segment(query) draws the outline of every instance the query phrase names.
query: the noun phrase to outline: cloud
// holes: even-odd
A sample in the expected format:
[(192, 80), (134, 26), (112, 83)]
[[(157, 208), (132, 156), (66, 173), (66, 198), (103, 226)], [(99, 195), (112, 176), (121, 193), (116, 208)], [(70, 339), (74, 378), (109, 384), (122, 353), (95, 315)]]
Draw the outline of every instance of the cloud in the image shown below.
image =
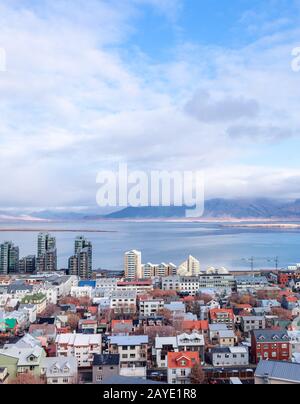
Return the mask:
[[(167, 60), (153, 59), (147, 55), (147, 49), (138, 49), (130, 42), (138, 34), (137, 21), (151, 7), (170, 24), (178, 24), (181, 2), (147, 0), (75, 1), (69, 2), (3, 0), (0, 5), (0, 46), (7, 50), (7, 71), (0, 74), (0, 169), (5, 175), (5, 185), (0, 188), (0, 206), (78, 206), (94, 204), (97, 187), (95, 181), (97, 172), (104, 168), (116, 169), (119, 161), (129, 162), (130, 167), (147, 170), (156, 169), (204, 169), (208, 174), (208, 194), (212, 196), (225, 196), (244, 194), (248, 190), (274, 196), (285, 191), (289, 196), (297, 185), (298, 172), (286, 171), (288, 167), (278, 167), (274, 155), (274, 167), (267, 173), (262, 163), (270, 142), (291, 142), (298, 137), (300, 125), (298, 102), (300, 94), (300, 77), (290, 70), (290, 52), (300, 33), (295, 30), (261, 38), (240, 49), (232, 49), (201, 45), (197, 43), (179, 43), (177, 48), (171, 49)], [(246, 161), (255, 156), (253, 167), (241, 162), (241, 157)], [(295, 153), (297, 148), (291, 143), (290, 151)], [(275, 187), (276, 176), (282, 179)]]
[(205, 122), (222, 122), (238, 120), (242, 118), (255, 118), (259, 112), (259, 105), (257, 101), (252, 99), (246, 99), (242, 97), (237, 98), (233, 98), (229, 96), (227, 98), (223, 98), (219, 100), (212, 100), (210, 95), (208, 92), (200, 90), (196, 92), (192, 99), (187, 103), (185, 108), (186, 112), (190, 114), (199, 120)]

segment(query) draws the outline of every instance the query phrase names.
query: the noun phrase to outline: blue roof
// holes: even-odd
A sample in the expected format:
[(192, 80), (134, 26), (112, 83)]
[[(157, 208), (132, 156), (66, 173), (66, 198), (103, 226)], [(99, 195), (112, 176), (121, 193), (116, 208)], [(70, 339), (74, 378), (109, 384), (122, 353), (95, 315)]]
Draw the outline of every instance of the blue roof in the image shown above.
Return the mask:
[(148, 336), (113, 336), (109, 338), (111, 344), (115, 344), (123, 346), (132, 346), (144, 344), (148, 344)]
[(87, 287), (85, 286), (92, 287), (94, 290), (96, 287), (96, 281), (88, 280), (81, 280), (83, 281), (79, 281), (78, 286), (81, 287)]
[(279, 361), (268, 361), (262, 360), (259, 364), (256, 370), (255, 375), (257, 377), (262, 377), (266, 378), (266, 377), (283, 380), (291, 382), (295, 382), (300, 383), (300, 364), (296, 363), (287, 362)]

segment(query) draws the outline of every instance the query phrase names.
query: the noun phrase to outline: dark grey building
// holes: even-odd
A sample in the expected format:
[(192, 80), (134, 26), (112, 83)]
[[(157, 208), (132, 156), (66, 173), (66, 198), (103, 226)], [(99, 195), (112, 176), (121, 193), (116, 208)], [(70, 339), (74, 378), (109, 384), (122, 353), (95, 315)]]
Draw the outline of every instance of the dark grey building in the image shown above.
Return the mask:
[(36, 257), (33, 255), (29, 255), (29, 256), (22, 258), (19, 262), (19, 272), (24, 273), (34, 273), (36, 270)]
[(104, 354), (100, 355), (95, 353), (93, 364), (93, 384), (106, 384), (107, 380), (115, 377), (119, 376), (120, 360), (120, 354)]
[(19, 266), (19, 248), (15, 246), (12, 242), (4, 242), (4, 243), (0, 245), (0, 275), (6, 275), (10, 273), (14, 273), (18, 272)]
[(56, 238), (47, 233), (40, 233), (38, 236), (38, 241), (37, 264), (37, 268), (39, 272), (52, 272), (57, 270), (57, 255), (56, 242)]

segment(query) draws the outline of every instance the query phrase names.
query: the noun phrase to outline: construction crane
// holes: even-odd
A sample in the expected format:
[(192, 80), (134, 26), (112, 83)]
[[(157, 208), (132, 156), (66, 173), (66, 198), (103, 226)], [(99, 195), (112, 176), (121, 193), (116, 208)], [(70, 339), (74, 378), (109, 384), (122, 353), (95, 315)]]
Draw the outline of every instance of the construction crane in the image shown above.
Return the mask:
[(242, 261), (247, 262), (249, 262), (251, 266), (251, 270), (253, 273), (254, 269), (254, 265), (256, 261), (264, 261), (269, 263), (274, 262), (276, 266), (276, 271), (278, 270), (279, 266), (279, 257), (251, 257), (249, 258), (243, 258)]

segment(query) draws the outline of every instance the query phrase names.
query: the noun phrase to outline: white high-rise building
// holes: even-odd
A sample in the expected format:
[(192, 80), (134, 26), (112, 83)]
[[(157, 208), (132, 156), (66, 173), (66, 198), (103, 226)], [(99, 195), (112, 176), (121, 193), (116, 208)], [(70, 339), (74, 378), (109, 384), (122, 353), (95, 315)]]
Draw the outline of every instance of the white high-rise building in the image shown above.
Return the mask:
[(177, 274), (181, 276), (196, 276), (200, 275), (200, 263), (197, 259), (190, 255), (186, 261), (181, 264), (178, 268)]
[(125, 253), (124, 264), (125, 278), (128, 279), (133, 280), (142, 279), (143, 276), (142, 271), (142, 261), (141, 252), (139, 251), (133, 250)]

